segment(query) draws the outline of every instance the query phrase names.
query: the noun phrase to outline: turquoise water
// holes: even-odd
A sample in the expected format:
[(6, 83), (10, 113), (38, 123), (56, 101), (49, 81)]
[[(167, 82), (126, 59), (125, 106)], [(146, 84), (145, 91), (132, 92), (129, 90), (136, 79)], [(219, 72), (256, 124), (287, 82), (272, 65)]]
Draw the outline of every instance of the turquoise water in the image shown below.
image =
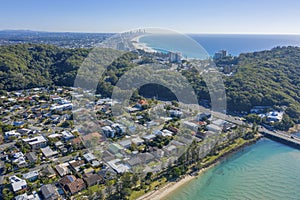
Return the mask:
[(277, 200), (300, 200), (300, 151), (298, 150), (267, 139), (263, 139), (256, 143), (233, 155), (218, 165), (210, 169), (196, 179), (185, 185), (164, 200), (244, 200), (242, 199), (249, 200), (270, 200), (268, 199)]

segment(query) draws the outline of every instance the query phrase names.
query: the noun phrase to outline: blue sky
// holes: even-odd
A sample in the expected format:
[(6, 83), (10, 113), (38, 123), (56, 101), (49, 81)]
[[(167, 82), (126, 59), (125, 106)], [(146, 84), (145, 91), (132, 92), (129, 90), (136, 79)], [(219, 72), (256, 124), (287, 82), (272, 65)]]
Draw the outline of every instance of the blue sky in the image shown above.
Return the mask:
[(300, 0), (84, 0), (0, 0), (0, 29), (24, 29), (48, 31), (101, 32), (121, 32), (136, 28), (151, 27), (156, 27), (170, 29), (185, 33), (269, 33), (276, 34), (281, 33), (300, 34), (300, 22), (299, 18)]

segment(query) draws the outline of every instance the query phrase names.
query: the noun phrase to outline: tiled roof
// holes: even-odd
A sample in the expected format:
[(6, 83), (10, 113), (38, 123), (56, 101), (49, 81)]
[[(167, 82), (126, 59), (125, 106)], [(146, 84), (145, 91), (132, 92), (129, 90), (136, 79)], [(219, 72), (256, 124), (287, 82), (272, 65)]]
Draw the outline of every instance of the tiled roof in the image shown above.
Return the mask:
[(74, 175), (66, 175), (68, 176), (64, 176), (59, 182), (64, 188), (72, 194), (76, 193), (80, 191), (85, 188), (85, 184), (83, 180), (75, 177)]
[(83, 178), (87, 185), (90, 186), (97, 184), (97, 182), (101, 180), (101, 177), (99, 175), (95, 174), (85, 174)]

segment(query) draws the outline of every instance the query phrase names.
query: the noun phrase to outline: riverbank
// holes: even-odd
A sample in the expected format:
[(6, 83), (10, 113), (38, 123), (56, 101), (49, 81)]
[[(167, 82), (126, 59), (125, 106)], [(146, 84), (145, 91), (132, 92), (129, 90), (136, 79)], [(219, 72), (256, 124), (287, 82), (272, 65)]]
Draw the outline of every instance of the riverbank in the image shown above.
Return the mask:
[(251, 145), (257, 142), (263, 136), (260, 134), (256, 134), (254, 139), (248, 140), (243, 140), (243, 142), (241, 142), (241, 138), (237, 139), (237, 143), (232, 144), (220, 151), (218, 155), (216, 156), (207, 157), (204, 162), (202, 168), (198, 171), (188, 174), (194, 174), (192, 175), (185, 175), (178, 181), (174, 182), (170, 182), (166, 184), (157, 190), (149, 192), (142, 196), (136, 199), (139, 200), (160, 200), (165, 198), (184, 185), (197, 178), (206, 171), (212, 167), (213, 167), (234, 153), (242, 149), (247, 146)]

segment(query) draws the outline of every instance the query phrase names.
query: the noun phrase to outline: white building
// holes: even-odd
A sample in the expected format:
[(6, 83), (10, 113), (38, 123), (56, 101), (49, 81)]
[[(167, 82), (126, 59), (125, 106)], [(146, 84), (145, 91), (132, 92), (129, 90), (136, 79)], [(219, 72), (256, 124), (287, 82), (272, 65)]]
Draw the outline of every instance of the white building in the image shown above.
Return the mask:
[(284, 112), (272, 111), (266, 114), (267, 120), (267, 121), (272, 122), (280, 122), (282, 121)]
[(217, 132), (221, 132), (222, 130), (222, 128), (214, 124), (210, 124), (206, 126), (206, 127), (208, 131)]
[(41, 200), (37, 192), (34, 191), (32, 194), (28, 195), (27, 193), (19, 195), (15, 197), (15, 200)]
[(67, 131), (64, 131), (61, 133), (64, 140), (69, 140), (74, 138), (74, 136), (71, 132)]
[(19, 133), (14, 130), (6, 132), (5, 133), (5, 139), (9, 139), (9, 137), (16, 137), (16, 138), (20, 137), (21, 134)]
[(9, 180), (12, 186), (13, 191), (16, 192), (27, 188), (27, 184), (26, 181), (14, 175), (14, 176), (9, 177)]
[(198, 127), (200, 127), (196, 124), (188, 121), (184, 121), (183, 124), (184, 126), (194, 131), (198, 131)]
[(41, 136), (37, 136), (32, 138), (26, 138), (22, 140), (27, 143), (31, 146), (32, 149), (38, 149), (46, 146), (47, 145), (47, 141), (44, 137), (40, 135)]

